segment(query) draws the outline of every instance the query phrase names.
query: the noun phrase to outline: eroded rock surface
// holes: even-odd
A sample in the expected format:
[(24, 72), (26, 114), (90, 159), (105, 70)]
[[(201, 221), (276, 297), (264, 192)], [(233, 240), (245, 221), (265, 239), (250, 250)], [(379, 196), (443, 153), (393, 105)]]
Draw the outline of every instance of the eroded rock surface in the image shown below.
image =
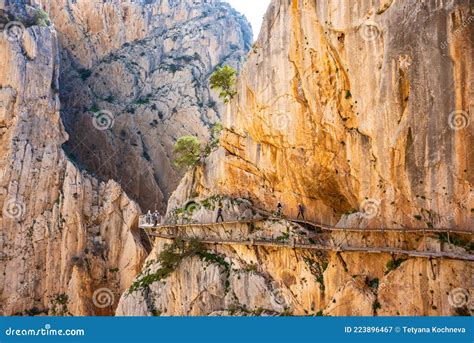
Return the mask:
[[(60, 117), (59, 88), (59, 46), (55, 30), (51, 26), (39, 27), (32, 22), (23, 27), (23, 34), (17, 35), (11, 32), (0, 35), (0, 152), (2, 158), (0, 162), (0, 292), (1, 315), (19, 314), (82, 315), (113, 314), (119, 295), (128, 287), (141, 266), (146, 254), (137, 228), (140, 209), (114, 180), (104, 183), (80, 170), (66, 158), (61, 146), (67, 139)], [(27, 17), (36, 9), (19, 4)], [(103, 287), (102, 295), (96, 293)]]
[(172, 164), (172, 147), (180, 136), (195, 135), (205, 142), (208, 138), (208, 128), (220, 120), (222, 108), (216, 96), (209, 91), (208, 80), (217, 65), (229, 64), (238, 69), (252, 42), (251, 28), (246, 19), (222, 1), (179, 1), (157, 0), (143, 2), (114, 1), (110, 2), (84, 0), (74, 1), (50, 1), (49, 11), (57, 29), (62, 49), (61, 87), (62, 117), (70, 137), (65, 148), (70, 156), (102, 178), (116, 180), (143, 208), (164, 210), (171, 192), (175, 190), (181, 174)]
[[(179, 188), (205, 194), (224, 194), (249, 198), (267, 208), (273, 209), (278, 201), (283, 201), (287, 215), (295, 216), (297, 203), (305, 204), (309, 216), (315, 221), (349, 227), (442, 227), (473, 228), (473, 180), (474, 156), (470, 147), (474, 142), (472, 126), (473, 85), (473, 10), (468, 1), (385, 1), (327, 2), (272, 1), (259, 37), (243, 69), (238, 86), (238, 97), (230, 106), (224, 120), (225, 132), (221, 140), (222, 150), (210, 157), (196, 182)], [(189, 191), (175, 194), (178, 200), (170, 203), (180, 203)]]
[[(224, 245), (216, 244), (204, 244), (194, 254), (186, 255), (170, 273), (163, 277), (165, 267), (162, 253), (173, 241), (160, 238), (156, 239), (154, 249), (148, 258), (144, 268), (132, 285), (121, 297), (116, 314), (120, 316), (143, 316), (164, 315), (169, 316), (238, 315), (243, 316), (314, 315), (346, 316), (399, 315), (469, 315), (469, 305), (465, 300), (473, 297), (473, 291), (469, 291), (473, 265), (462, 261), (415, 258), (406, 259), (388, 254), (328, 252), (287, 247), (257, 246), (229, 243), (236, 240), (249, 241), (253, 238), (292, 242), (293, 237), (311, 234), (301, 226), (283, 221), (268, 221), (254, 226), (223, 224), (217, 228), (179, 228), (179, 236), (201, 240), (218, 239), (230, 242)], [(388, 238), (391, 245), (398, 248), (406, 244), (414, 246), (424, 244), (421, 235), (414, 235), (403, 241), (395, 234)], [(376, 241), (383, 246), (383, 236), (369, 235), (368, 241)], [(345, 238), (335, 235), (324, 239), (342, 242)], [(357, 237), (350, 236), (350, 240), (363, 246), (364, 242), (357, 242)], [(436, 239), (428, 238), (430, 244), (440, 244)]]
[[(311, 220), (342, 227), (427, 228), (435, 227), (473, 229), (473, 172), (472, 88), (473, 10), (469, 1), (297, 1), (273, 0), (267, 13), (261, 33), (244, 66), (238, 84), (238, 94), (226, 111), (221, 149), (210, 156), (203, 165), (186, 175), (169, 202), (168, 218), (177, 213), (185, 214), (180, 220), (208, 218), (209, 214), (187, 206), (191, 200), (202, 204), (209, 197), (222, 195), (250, 199), (256, 206), (272, 210), (280, 200), (287, 216), (296, 217), (296, 204), (303, 203)], [(324, 254), (296, 249), (253, 247), (229, 243), (225, 245), (205, 245), (204, 250), (215, 257), (209, 260), (202, 254), (187, 255), (168, 277), (149, 283), (122, 296), (116, 314), (147, 315), (166, 314), (175, 315), (281, 314), (368, 315), (472, 315), (472, 263), (452, 260), (411, 258), (381, 254), (331, 252)], [(420, 249), (425, 244), (442, 249), (472, 251), (472, 244), (462, 248), (444, 243), (441, 236), (406, 238), (401, 233), (376, 238), (354, 233), (347, 238), (353, 245), (368, 240), (395, 247), (407, 244), (412, 249)], [(160, 272), (160, 255), (168, 241), (159, 238), (146, 267), (135, 281)], [(183, 228), (180, 233), (231, 239), (237, 228), (224, 225), (223, 229)]]

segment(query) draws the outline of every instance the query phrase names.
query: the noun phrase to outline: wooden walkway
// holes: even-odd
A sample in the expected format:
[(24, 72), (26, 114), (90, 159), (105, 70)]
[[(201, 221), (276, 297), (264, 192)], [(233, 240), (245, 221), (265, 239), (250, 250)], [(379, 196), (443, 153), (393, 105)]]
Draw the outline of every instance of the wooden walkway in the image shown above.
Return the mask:
[[(237, 245), (250, 246), (263, 246), (281, 248), (293, 248), (326, 251), (349, 252), (363, 252), (375, 254), (380, 254), (385, 253), (395, 255), (403, 255), (412, 257), (433, 258), (441, 258), (468, 261), (474, 261), (474, 255), (467, 253), (458, 253), (438, 251), (429, 251), (425, 245), (424, 251), (416, 250), (408, 250), (392, 247), (387, 247), (350, 246), (348, 240), (347, 235), (345, 238), (346, 245), (339, 245), (333, 244), (329, 245), (319, 244), (314, 244), (308, 240), (304, 241), (296, 237), (292, 237), (284, 241), (273, 239), (228, 240), (215, 238), (201, 238), (185, 237), (179, 234), (179, 228), (202, 228), (221, 227), (224, 225), (247, 225), (264, 222), (270, 220), (284, 220), (303, 225), (308, 225), (315, 229), (316, 232), (343, 232), (346, 234), (349, 232), (366, 233), (414, 233), (426, 235), (432, 233), (446, 233), (449, 241), (450, 233), (473, 234), (472, 230), (433, 228), (423, 228), (419, 229), (411, 228), (398, 228), (394, 229), (378, 228), (374, 229), (362, 228), (342, 228), (332, 227), (308, 221), (303, 221), (277, 217), (268, 217), (248, 220), (231, 221), (216, 223), (194, 223), (150, 225), (141, 220), (140, 227), (151, 237), (155, 237), (167, 239), (176, 239), (189, 240), (196, 239), (201, 242), (208, 244)], [(178, 232), (172, 235), (161, 232), (167, 229)]]
[[(259, 246), (281, 248), (304, 249), (325, 251), (348, 252), (363, 252), (375, 254), (381, 254), (385, 253), (395, 255), (405, 255), (410, 257), (433, 258), (439, 258), (469, 261), (474, 261), (474, 255), (467, 254), (459, 254), (447, 252), (417, 251), (398, 249), (399, 248), (381, 247), (374, 248), (368, 247), (352, 247), (344, 245), (337, 246), (333, 245), (326, 245), (306, 243), (299, 242), (296, 240), (289, 239), (289, 242), (282, 242), (274, 240), (258, 240), (254, 239), (248, 240), (229, 240), (210, 238), (202, 239), (198, 237), (197, 241), (207, 244), (237, 245), (246, 246)], [(149, 233), (150, 236), (165, 239), (171, 239), (192, 240), (197, 238), (185, 237), (178, 235), (170, 235), (158, 233)]]
[(282, 217), (268, 217), (264, 218), (260, 218), (248, 220), (228, 221), (216, 223), (217, 222), (205, 223), (192, 223), (170, 224), (158, 224), (160, 225), (145, 224), (144, 221), (140, 220), (140, 228), (146, 229), (151, 228), (160, 229), (158, 228), (167, 229), (186, 227), (196, 228), (207, 227), (216, 227), (224, 225), (250, 224), (274, 220), (275, 221), (282, 220), (303, 225), (308, 225), (316, 229), (327, 231), (366, 232), (375, 232), (386, 233), (390, 232), (401, 233), (450, 233), (473, 234), (474, 230), (473, 229), (453, 228), (341, 228), (313, 222), (310, 221), (298, 220)]

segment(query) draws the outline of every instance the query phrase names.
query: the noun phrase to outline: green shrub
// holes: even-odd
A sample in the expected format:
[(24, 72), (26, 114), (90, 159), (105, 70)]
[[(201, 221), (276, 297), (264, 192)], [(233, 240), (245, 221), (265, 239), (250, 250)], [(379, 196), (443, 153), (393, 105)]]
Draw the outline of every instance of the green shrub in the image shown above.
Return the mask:
[(199, 163), (201, 154), (201, 149), (199, 141), (197, 137), (193, 136), (184, 136), (179, 138), (175, 145), (173, 150), (174, 154), (174, 160), (173, 162), (175, 166), (181, 169), (186, 169), (191, 168), (195, 166)]
[(214, 264), (213, 263), (217, 264), (221, 266), (228, 272), (230, 271), (230, 267), (229, 263), (225, 261), (224, 257), (208, 251), (199, 251), (201, 252), (197, 252), (197, 256), (202, 260), (210, 264)]
[(89, 108), (89, 112), (96, 113), (100, 111), (98, 107), (96, 105), (92, 105), (92, 106), (93, 107)]
[(308, 257), (303, 257), (303, 259), (309, 270), (316, 280), (320, 285), (320, 287), (321, 291), (325, 291), (324, 278), (324, 272), (327, 268), (328, 267), (328, 263), (327, 261), (323, 261), (320, 263)]
[(219, 91), (219, 97), (223, 99), (225, 104), (234, 98), (237, 93), (235, 89), (236, 77), (237, 73), (235, 69), (227, 65), (222, 67), (218, 67), (211, 76), (210, 81), (210, 85), (211, 89), (215, 89)]
[(379, 279), (377, 278), (375, 278), (369, 281), (368, 282), (368, 286), (373, 289), (375, 290), (378, 289), (379, 285)]
[(376, 311), (381, 308), (381, 305), (379, 301), (377, 300), (376, 299), (373, 303), (372, 307), (374, 311)]
[(474, 242), (469, 242), (466, 240), (452, 233), (449, 237), (447, 233), (441, 233), (439, 234), (438, 235), (438, 239), (442, 242), (454, 245), (463, 248), (468, 251), (470, 251), (474, 250)]
[(36, 25), (40, 26), (45, 27), (50, 25), (50, 20), (48, 14), (41, 8), (36, 9), (35, 18)]
[(159, 255), (156, 261), (150, 261), (144, 268), (148, 269), (152, 263), (159, 263), (160, 267), (156, 272), (144, 275), (140, 274), (135, 282), (131, 286), (129, 289), (129, 293), (142, 289), (148, 288), (153, 283), (167, 278), (179, 265), (184, 258), (196, 255), (203, 250), (203, 246), (199, 241), (194, 240), (187, 242), (176, 240), (171, 244), (166, 245)]
[(289, 233), (283, 233), (282, 235), (276, 238), (276, 240), (280, 242), (287, 241), (289, 238)]
[(133, 103), (137, 105), (144, 105), (150, 103), (150, 99), (148, 98), (142, 98), (135, 100)]
[(399, 258), (397, 259), (392, 259), (387, 262), (386, 266), (387, 270), (385, 273), (386, 274), (387, 274), (393, 270), (397, 269), (403, 262), (407, 260), (406, 258)]
[(82, 68), (78, 70), (79, 75), (84, 82), (86, 80), (91, 76), (92, 72), (92, 71), (88, 69)]
[(210, 153), (219, 147), (221, 133), (222, 133), (223, 128), (222, 124), (218, 122), (210, 127), (209, 132), (209, 136), (210, 138), (208, 143), (206, 146), (205, 151), (205, 155), (206, 157), (210, 155)]

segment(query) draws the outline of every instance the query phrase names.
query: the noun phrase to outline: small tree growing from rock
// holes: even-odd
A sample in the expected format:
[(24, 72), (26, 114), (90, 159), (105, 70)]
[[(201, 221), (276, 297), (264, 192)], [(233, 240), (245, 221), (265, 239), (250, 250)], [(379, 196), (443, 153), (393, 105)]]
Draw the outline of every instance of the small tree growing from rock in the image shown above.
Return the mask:
[(35, 16), (35, 20), (37, 25), (45, 27), (50, 25), (50, 20), (48, 14), (42, 8), (38, 8), (36, 11)]
[(217, 122), (210, 127), (209, 132), (209, 137), (210, 135), (209, 141), (206, 145), (205, 150), (204, 148), (204, 153), (206, 157), (210, 155), (212, 151), (216, 150), (219, 146), (220, 138), (223, 127), (221, 123)]
[(173, 162), (175, 166), (181, 169), (186, 169), (191, 168), (195, 166), (199, 163), (201, 156), (201, 148), (200, 143), (197, 137), (193, 136), (183, 136), (178, 139), (174, 146), (173, 153), (174, 151), (174, 160)]
[(228, 103), (238, 93), (235, 89), (237, 71), (226, 64), (225, 66), (217, 68), (211, 76), (210, 81), (210, 85), (211, 89), (215, 89), (219, 91), (219, 97), (223, 99), (224, 103)]

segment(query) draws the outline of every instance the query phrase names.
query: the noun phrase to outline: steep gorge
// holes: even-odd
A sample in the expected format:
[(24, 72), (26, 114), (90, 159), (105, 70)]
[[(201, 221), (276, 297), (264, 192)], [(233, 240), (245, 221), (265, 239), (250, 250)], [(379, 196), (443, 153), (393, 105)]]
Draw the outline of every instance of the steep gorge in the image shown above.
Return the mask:
[[(220, 121), (222, 106), (216, 97), (209, 91), (208, 78), (217, 65), (229, 64), (238, 69), (252, 42), (252, 31), (246, 19), (222, 1), (178, 1), (158, 0), (137, 2), (80, 0), (74, 2), (54, 0), (48, 6), (62, 46), (61, 81), (60, 96), (62, 117), (70, 137), (65, 148), (72, 158), (102, 179), (115, 179), (144, 210), (157, 208), (161, 211), (165, 210), (167, 201), (182, 175), (172, 164), (172, 148), (178, 137), (186, 135), (195, 135), (204, 141), (208, 139), (210, 126)], [(100, 125), (92, 125), (94, 116)]]
[[(76, 167), (66, 156), (61, 147), (67, 139), (59, 114), (59, 47), (56, 33), (52, 27), (34, 25), (34, 9), (19, 3), (12, 14), (9, 7), (0, 9), (2, 22), (14, 16), (24, 19), (24, 24), (14, 23), (20, 31), (10, 29), (0, 36), (0, 115), (0, 147), (2, 158), (0, 168), (0, 204), (2, 211), (0, 218), (1, 235), (0, 276), (1, 315), (23, 314), (80, 315), (111, 314), (117, 298), (130, 284), (146, 256), (137, 226), (140, 210), (115, 181), (102, 182)], [(108, 290), (102, 295), (113, 300), (107, 307), (97, 306), (97, 293), (106, 285)]]
[[(345, 228), (415, 228), (421, 231), (409, 238), (395, 232), (385, 236), (329, 234), (328, 241), (362, 244), (369, 242), (396, 247), (407, 245), (414, 249), (429, 247), (466, 253), (472, 250), (472, 233), (462, 237), (467, 246), (461, 247), (441, 241), (441, 235), (421, 235), (422, 228), (458, 228), (468, 231), (473, 229), (473, 156), (472, 103), (474, 13), (470, 1), (299, 1), (273, 0), (268, 10), (260, 35), (243, 67), (237, 86), (238, 94), (227, 109), (220, 149), (184, 178), (168, 204), (168, 221), (182, 223), (207, 222), (215, 219), (216, 204), (209, 206), (210, 199), (225, 196), (224, 218), (235, 218), (235, 205), (244, 201), (272, 211), (281, 200), (286, 216), (295, 217), (297, 204), (304, 203), (310, 220)], [(424, 315), (473, 314), (472, 262), (364, 253), (257, 247), (232, 244), (206, 244), (190, 256), (186, 255), (169, 275), (159, 277), (164, 262), (161, 254), (172, 241), (156, 237), (154, 250), (134, 284), (138, 285), (122, 296), (117, 311), (119, 315)], [(231, 242), (236, 225), (223, 224), (220, 228), (198, 227), (179, 228), (178, 235), (202, 239), (212, 237)], [(272, 239), (285, 240), (305, 229), (283, 220), (263, 223)], [(255, 226), (245, 224), (241, 231), (242, 241), (254, 236)]]
[[(1, 136), (2, 155), (0, 184), (1, 270), (0, 289), (2, 314), (113, 315), (119, 297), (131, 284), (150, 248), (138, 228), (139, 203), (145, 207), (163, 209), (166, 193), (173, 190), (180, 174), (170, 163), (170, 152), (176, 138), (184, 134), (195, 134), (206, 140), (208, 127), (219, 120), (219, 105), (208, 90), (207, 78), (216, 65), (227, 62), (237, 68), (252, 39), (251, 29), (245, 19), (226, 4), (218, 1), (48, 1), (11, 0), (1, 3), (0, 16), (3, 31), (0, 40), (2, 63), (0, 70)], [(50, 14), (43, 24), (38, 21), (39, 5)], [(221, 46), (223, 40), (231, 44)]]
[[(224, 109), (205, 87), (210, 70), (223, 62), (237, 67), (250, 42), (245, 21), (226, 5), (216, 1), (47, 1), (43, 2), (55, 26), (28, 25), (20, 40), (0, 36), (0, 99), (0, 138), (2, 157), (0, 179), (1, 232), (0, 283), (2, 314), (143, 315), (436, 315), (473, 314), (472, 262), (373, 254), (235, 245), (200, 244), (163, 275), (161, 255), (173, 241), (157, 238), (150, 254), (138, 229), (139, 205), (163, 207), (179, 176), (169, 161), (171, 145), (179, 134), (195, 134), (205, 139), (207, 127), (225, 112), (221, 146), (203, 164), (185, 176), (169, 201), (167, 221), (214, 221), (218, 199), (224, 199), (224, 217), (238, 219), (247, 212), (246, 203), (270, 210), (281, 200), (286, 215), (295, 216), (296, 203), (304, 203), (310, 219), (341, 227), (473, 228), (472, 179), (472, 66), (473, 10), (468, 0), (448, 1), (271, 1), (260, 35), (242, 67), (238, 84), (238, 96)], [(200, 230), (187, 226), (180, 233), (197, 238), (261, 237), (282, 240), (314, 234), (302, 226), (284, 220)], [(443, 242), (439, 236), (414, 234), (406, 238), (394, 232), (387, 237), (328, 234), (324, 240), (378, 243), (415, 249), (426, 246), (462, 253), (471, 248)], [(20, 4), (15, 10), (16, 19), (30, 18), (32, 9)], [(196, 28), (210, 24), (204, 34)], [(471, 234), (459, 237), (472, 243)], [(11, 20), (0, 13), (1, 23)], [(456, 299), (467, 300), (458, 307)]]

